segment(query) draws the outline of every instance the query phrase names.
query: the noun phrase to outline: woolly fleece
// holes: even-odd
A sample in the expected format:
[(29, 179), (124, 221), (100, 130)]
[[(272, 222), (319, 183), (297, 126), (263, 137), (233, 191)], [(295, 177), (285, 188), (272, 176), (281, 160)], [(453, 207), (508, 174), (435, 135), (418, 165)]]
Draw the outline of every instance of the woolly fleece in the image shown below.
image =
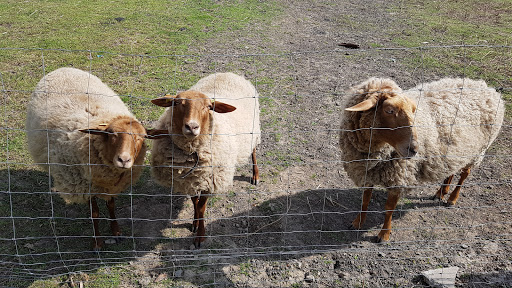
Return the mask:
[(417, 130), (418, 144), (418, 155), (409, 159), (400, 158), (391, 146), (386, 144), (381, 150), (368, 153), (369, 134), (363, 130), (357, 130), (363, 127), (370, 127), (371, 123), (361, 122), (364, 117), (368, 121), (373, 121), (375, 108), (362, 112), (343, 111), (340, 136), (341, 157), (344, 162), (344, 169), (358, 187), (370, 187), (379, 186), (389, 188), (396, 186), (413, 186), (423, 183), (440, 182), (449, 176), (458, 173), (463, 168), (476, 166), (481, 162), (486, 151), (496, 138), (502, 125), (504, 114), (504, 104), (499, 93), (488, 87), (484, 81), (480, 80), (446, 78), (438, 81), (419, 85), (412, 89), (403, 92), (394, 81), (387, 79), (372, 78), (350, 89), (351, 95), (346, 101), (343, 108), (350, 107), (366, 99), (364, 92), (368, 87), (392, 86), (395, 92), (404, 94), (415, 101), (417, 105), (414, 124)]
[[(232, 184), (235, 171), (237, 165), (246, 163), (253, 150), (260, 142), (259, 98), (255, 88), (247, 79), (232, 73), (216, 73), (201, 79), (190, 89), (203, 93), (208, 97), (236, 107), (235, 111), (228, 113), (218, 113), (210, 111), (210, 135), (201, 135), (192, 141), (187, 141), (185, 137), (175, 136), (154, 140), (151, 153), (152, 161), (152, 175), (156, 182), (163, 186), (172, 187), (174, 193), (195, 196), (201, 194), (212, 194), (224, 191)], [(169, 107), (159, 119), (155, 128), (171, 131), (171, 116), (173, 112), (173, 107)], [(184, 178), (180, 178), (196, 163), (192, 154), (198, 152), (199, 166)]]
[(107, 200), (125, 190), (130, 184), (135, 183), (141, 173), (146, 148), (145, 143), (131, 170), (122, 169), (113, 166), (112, 159), (106, 159), (104, 143), (99, 136), (82, 133), (79, 129), (95, 128), (100, 124), (107, 124), (115, 118), (124, 117), (137, 121), (118, 96), (97, 77), (87, 72), (73, 68), (60, 68), (44, 76), (37, 85), (28, 105), (26, 125), (29, 151), (35, 162), (49, 172), (53, 179), (54, 188), (67, 203), (87, 203), (92, 195)]

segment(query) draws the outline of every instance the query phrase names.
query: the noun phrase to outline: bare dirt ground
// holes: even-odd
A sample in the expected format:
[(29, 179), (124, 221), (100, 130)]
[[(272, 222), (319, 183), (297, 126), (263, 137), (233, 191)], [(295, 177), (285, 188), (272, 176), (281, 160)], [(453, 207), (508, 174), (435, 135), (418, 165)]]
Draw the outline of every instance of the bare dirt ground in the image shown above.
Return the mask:
[[(82, 262), (67, 266), (69, 271), (78, 271), (86, 267), (92, 270), (73, 275), (75, 282), (84, 280), (103, 262), (111, 263), (101, 273), (116, 269), (112, 263), (129, 264), (121, 274), (120, 287), (165, 287), (171, 285), (192, 287), (396, 287), (425, 285), (419, 276), (421, 271), (450, 266), (459, 266), (457, 285), (472, 287), (510, 287), (512, 282), (511, 207), (512, 191), (510, 159), (512, 130), (506, 126), (480, 167), (472, 173), (457, 205), (450, 208), (430, 199), (440, 183), (422, 187), (402, 198), (394, 215), (392, 241), (378, 245), (373, 241), (383, 222), (383, 209), (387, 193), (378, 189), (374, 194), (364, 232), (347, 229), (361, 205), (361, 193), (347, 177), (339, 160), (338, 135), (340, 104), (347, 88), (371, 76), (391, 77), (404, 88), (441, 77), (436, 72), (408, 65), (402, 60), (413, 56), (410, 50), (371, 50), (373, 43), (392, 48), (391, 36), (402, 30), (400, 9), (389, 10), (389, 1), (285, 1), (283, 14), (268, 26), (252, 26), (242, 31), (226, 33), (202, 47), (190, 47), (192, 55), (205, 55), (182, 67), (182, 72), (207, 74), (218, 71), (233, 71), (245, 75), (256, 85), (262, 99), (262, 141), (258, 153), (262, 182), (256, 187), (249, 184), (250, 167), (240, 167), (232, 190), (211, 199), (207, 212), (207, 240), (200, 250), (193, 249), (191, 228), (192, 206), (187, 198), (169, 195), (169, 191), (153, 183), (148, 172), (134, 188), (135, 193), (143, 193), (147, 196), (120, 195), (118, 214), (125, 235), (130, 236), (122, 244), (130, 253), (113, 253), (93, 255)], [(343, 42), (360, 44), (361, 49), (352, 50), (336, 45)], [(86, 208), (78, 207), (66, 217), (78, 217), (85, 214)], [(90, 244), (84, 239), (77, 251)], [(79, 223), (60, 224), (62, 229)], [(20, 173), (19, 180), (31, 176)], [(42, 239), (38, 245), (49, 245)], [(64, 252), (60, 259), (68, 259)]]

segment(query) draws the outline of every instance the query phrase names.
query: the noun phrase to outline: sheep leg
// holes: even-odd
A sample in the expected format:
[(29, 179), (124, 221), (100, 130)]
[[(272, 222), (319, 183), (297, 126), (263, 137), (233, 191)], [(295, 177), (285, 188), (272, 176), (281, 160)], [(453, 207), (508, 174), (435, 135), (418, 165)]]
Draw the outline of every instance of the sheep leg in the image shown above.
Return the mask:
[(94, 251), (99, 251), (103, 245), (103, 240), (98, 237), (100, 237), (99, 226), (99, 208), (96, 201), (96, 197), (91, 197), (89, 204), (90, 205), (91, 215), (93, 222), (94, 231), (93, 248)]
[(457, 202), (461, 188), (461, 187), (463, 183), (470, 173), (471, 167), (469, 167), (463, 169), (460, 175), (460, 178), (458, 183), (455, 188), (450, 195), (449, 199), (448, 199), (446, 204), (449, 206), (453, 206)]
[(369, 188), (365, 190), (364, 189), (363, 197), (362, 201), (363, 200), (362, 204), (361, 211), (352, 223), (351, 226), (352, 229), (356, 229), (359, 230), (366, 220), (367, 211), (369, 203), (371, 199), (373, 188)]
[(200, 248), (202, 241), (203, 243), (206, 239), (205, 234), (205, 226), (204, 215), (206, 208), (206, 204), (209, 196), (205, 196), (201, 195), (197, 203), (197, 215), (198, 217), (194, 220), (197, 220), (197, 232), (196, 236), (194, 240), (194, 244), (196, 248)]
[(121, 236), (120, 228), (116, 219), (115, 212), (115, 199), (113, 196), (110, 200), (106, 201), (107, 206), (109, 213), (110, 219), (110, 223), (112, 234), (115, 237)]
[(391, 227), (392, 215), (397, 205), (400, 196), (400, 192), (395, 190), (396, 189), (389, 189), (388, 192), (388, 196), (385, 205), (385, 218), (383, 226), (377, 237), (377, 243), (383, 242), (385, 241), (389, 241), (390, 236), (391, 232)]
[(197, 209), (198, 201), (199, 197), (198, 196), (194, 196), (190, 198), (193, 203), (194, 211), (194, 217), (192, 231), (193, 232), (195, 233), (197, 231), (198, 225), (198, 221), (197, 219), (199, 218), (198, 213), (198, 207)]
[(432, 199), (432, 200), (436, 200), (437, 199), (443, 200), (444, 196), (448, 193), (450, 185), (451, 182), (454, 176), (455, 175), (452, 175), (447, 178), (446, 178), (441, 186), (437, 192)]
[(253, 171), (253, 175), (250, 182), (251, 184), (256, 185), (259, 183), (259, 170), (257, 165), (256, 154), (256, 148), (254, 148), (252, 154)]

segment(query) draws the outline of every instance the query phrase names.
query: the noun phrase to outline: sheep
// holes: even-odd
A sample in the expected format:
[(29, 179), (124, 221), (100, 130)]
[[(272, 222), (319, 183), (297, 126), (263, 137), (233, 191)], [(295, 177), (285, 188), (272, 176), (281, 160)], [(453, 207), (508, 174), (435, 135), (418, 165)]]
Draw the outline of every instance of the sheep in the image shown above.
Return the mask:
[(154, 130), (169, 135), (163, 139), (154, 140), (151, 155), (152, 176), (159, 185), (172, 188), (173, 192), (191, 196), (194, 209), (193, 232), (197, 232), (193, 242), (196, 248), (200, 248), (201, 242), (205, 241), (204, 216), (208, 195), (224, 192), (232, 183), (237, 164), (247, 163), (248, 158), (252, 155), (253, 173), (250, 183), (258, 185), (259, 175), (256, 158), (256, 147), (260, 142), (260, 127), (258, 94), (254, 86), (247, 79), (232, 73), (216, 73), (201, 79), (190, 90), (174, 95), (153, 99), (152, 103), (164, 107), (168, 107), (158, 121)]
[(388, 194), (385, 206), (385, 220), (382, 228), (377, 237), (377, 242), (388, 241), (390, 236), (392, 215), (401, 194), (411, 189), (413, 185), (444, 181), (434, 198), (443, 199), (455, 174), (460, 173), (460, 179), (445, 205), (455, 205), (462, 185), (472, 169), (481, 162), (486, 151), (496, 138), (503, 122), (504, 108), (500, 94), (480, 80), (446, 78), (434, 82), (422, 84), (403, 92), (392, 79), (371, 78), (351, 89), (350, 95), (344, 104), (345, 110), (342, 116), (339, 142), (344, 169), (357, 186), (365, 188), (360, 212), (351, 224), (351, 228), (360, 229), (366, 218), (367, 209), (374, 186), (387, 187)]
[(146, 150), (144, 139), (147, 131), (130, 112), (119, 97), (97, 77), (87, 72), (73, 68), (60, 68), (43, 77), (37, 85), (28, 104), (26, 124), (28, 149), (36, 164), (48, 170), (53, 179), (53, 190), (63, 198), (66, 204), (75, 203), (89, 203), (94, 228), (93, 249), (100, 250), (104, 242), (99, 238), (98, 219), (100, 212), (95, 198), (105, 199), (110, 217), (110, 224), (113, 235), (117, 238), (122, 235), (115, 216), (115, 196), (137, 181), (141, 173)]

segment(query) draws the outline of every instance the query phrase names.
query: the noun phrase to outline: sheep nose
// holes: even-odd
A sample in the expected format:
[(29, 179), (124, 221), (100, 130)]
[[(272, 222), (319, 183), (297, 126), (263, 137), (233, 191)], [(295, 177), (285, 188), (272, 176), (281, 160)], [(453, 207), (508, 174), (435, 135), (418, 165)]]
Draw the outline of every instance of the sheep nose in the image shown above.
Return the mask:
[(124, 164), (127, 163), (131, 162), (131, 159), (124, 159), (120, 157), (119, 156), (118, 161)]
[(190, 122), (186, 124), (185, 123), (185, 128), (186, 132), (188, 132), (194, 135), (197, 135), (199, 132), (199, 124), (198, 124), (195, 122)]
[(132, 158), (131, 157), (129, 154), (122, 154), (117, 157), (117, 160), (120, 165), (119, 165), (120, 167), (129, 168), (131, 167)]
[(418, 145), (416, 140), (412, 140), (411, 142), (408, 150), (409, 154), (408, 156), (415, 156), (417, 153), (418, 149)]

